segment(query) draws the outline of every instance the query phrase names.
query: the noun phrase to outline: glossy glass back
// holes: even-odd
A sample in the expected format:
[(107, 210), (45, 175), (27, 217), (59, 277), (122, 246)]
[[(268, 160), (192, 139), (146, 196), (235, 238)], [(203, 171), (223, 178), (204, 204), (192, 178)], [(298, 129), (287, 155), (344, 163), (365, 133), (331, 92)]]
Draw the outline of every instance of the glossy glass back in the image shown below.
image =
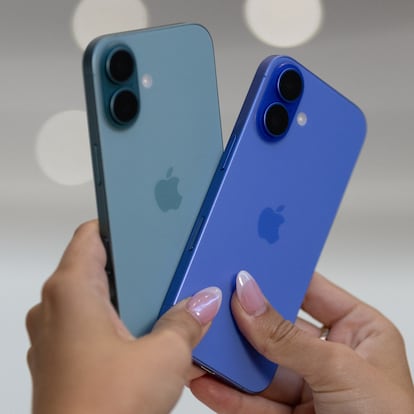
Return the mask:
[[(207, 286), (219, 286), (223, 292), (223, 304), (209, 331), (193, 353), (194, 360), (209, 371), (247, 392), (259, 392), (267, 387), (274, 375), (276, 366), (256, 352), (239, 333), (230, 311), (230, 299), (235, 287), (235, 279), (238, 272), (245, 269), (255, 277), (272, 305), (287, 319), (294, 321), (338, 208), (363, 142), (366, 128), (363, 114), (356, 106), (297, 62), (288, 57), (272, 56), (263, 62), (257, 72), (231, 137), (221, 160), (164, 304), (163, 312), (173, 304)], [(278, 86), (281, 75), (288, 68), (295, 69), (304, 85), (299, 98), (291, 102), (282, 98)], [(264, 125), (266, 111), (275, 103), (280, 103), (287, 109), (288, 127), (278, 136), (272, 136)], [(273, 129), (284, 128), (278, 117), (273, 124)]]
[[(209, 34), (201, 25), (184, 24), (102, 36), (90, 44), (84, 55), (84, 77), (100, 230), (108, 251), (108, 274), (112, 291), (112, 299), (123, 321), (134, 335), (139, 336), (149, 331), (157, 317), (166, 292), (222, 152), (222, 144), (213, 47)], [(108, 76), (108, 56), (118, 48), (129, 50), (135, 62), (134, 72), (129, 81), (119, 82)], [(138, 105), (138, 116), (123, 124), (112, 116), (115, 95), (122, 88), (135, 89)], [(122, 117), (128, 116), (129, 105), (117, 113)]]

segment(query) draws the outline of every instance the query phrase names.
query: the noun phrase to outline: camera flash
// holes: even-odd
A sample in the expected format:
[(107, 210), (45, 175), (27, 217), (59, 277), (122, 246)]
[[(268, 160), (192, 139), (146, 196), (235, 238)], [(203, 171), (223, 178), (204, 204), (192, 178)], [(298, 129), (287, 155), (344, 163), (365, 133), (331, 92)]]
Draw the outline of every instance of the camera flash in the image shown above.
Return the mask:
[(306, 113), (302, 112), (300, 112), (297, 116), (296, 121), (297, 119), (297, 124), (300, 126), (305, 126), (307, 122), (307, 117)]
[(142, 86), (147, 89), (148, 89), (152, 87), (153, 81), (152, 76), (149, 74), (144, 74), (141, 79)]

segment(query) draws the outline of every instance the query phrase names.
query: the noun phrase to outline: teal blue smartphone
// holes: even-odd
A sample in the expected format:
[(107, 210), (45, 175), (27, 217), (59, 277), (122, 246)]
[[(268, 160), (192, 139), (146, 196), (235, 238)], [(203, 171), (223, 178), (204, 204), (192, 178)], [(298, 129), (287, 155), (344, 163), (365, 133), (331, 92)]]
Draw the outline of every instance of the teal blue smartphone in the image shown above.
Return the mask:
[(107, 35), (93, 41), (84, 52), (83, 69), (92, 159), (100, 230), (108, 255), (107, 270), (112, 300), (121, 318), (133, 335), (140, 336), (148, 332), (157, 318), (160, 308), (222, 151), (222, 142), (214, 55), (211, 37), (205, 28), (196, 24), (180, 24)]
[(194, 361), (211, 373), (237, 387), (251, 393), (261, 392), (269, 385), (275, 373), (276, 365), (259, 354), (241, 335), (233, 319), (230, 309), (230, 300), (235, 288), (236, 275), (241, 270), (247, 270), (255, 277), (270, 303), (287, 319), (294, 322), (362, 146), (366, 131), (365, 117), (358, 107), (298, 62), (288, 56), (270, 56), (259, 66), (196, 222), (166, 298), (162, 312), (182, 299), (207, 286), (218, 286), (223, 292), (223, 303), (210, 329), (193, 352)]

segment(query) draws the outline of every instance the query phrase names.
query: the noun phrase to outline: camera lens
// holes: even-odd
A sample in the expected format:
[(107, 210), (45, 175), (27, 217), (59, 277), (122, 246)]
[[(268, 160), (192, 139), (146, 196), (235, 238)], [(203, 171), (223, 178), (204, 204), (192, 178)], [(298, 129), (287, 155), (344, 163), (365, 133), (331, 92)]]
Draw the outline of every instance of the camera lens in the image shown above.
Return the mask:
[(138, 114), (139, 108), (138, 100), (135, 94), (131, 90), (125, 89), (121, 89), (114, 94), (111, 100), (111, 113), (115, 121), (121, 124), (127, 124), (134, 120)]
[(268, 107), (265, 113), (264, 118), (265, 128), (269, 134), (276, 137), (281, 135), (285, 132), (288, 127), (289, 123), (289, 119), (288, 112), (282, 104), (278, 103), (274, 103)]
[(107, 62), (107, 72), (111, 80), (117, 83), (124, 82), (130, 78), (134, 70), (134, 60), (131, 54), (128, 50), (124, 49), (118, 49), (109, 55)]
[(282, 98), (287, 101), (291, 102), (297, 99), (301, 95), (303, 88), (303, 83), (301, 75), (297, 71), (293, 69), (286, 69), (281, 75), (278, 80), (278, 90)]

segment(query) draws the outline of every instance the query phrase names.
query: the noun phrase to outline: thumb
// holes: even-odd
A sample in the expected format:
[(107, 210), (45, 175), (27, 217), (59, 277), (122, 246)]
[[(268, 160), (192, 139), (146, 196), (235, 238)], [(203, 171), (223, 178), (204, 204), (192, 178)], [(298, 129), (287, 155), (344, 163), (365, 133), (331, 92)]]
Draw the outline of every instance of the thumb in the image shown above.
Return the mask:
[(200, 291), (190, 298), (184, 300), (179, 303), (167, 311), (157, 322), (153, 328), (152, 333), (157, 334), (167, 333), (171, 334), (187, 347), (191, 351), (199, 342), (207, 331), (212, 321), (216, 315), (220, 307), (222, 299), (222, 294), (220, 289), (216, 287), (210, 287)]
[(337, 380), (337, 368), (356, 365), (351, 363), (355, 356), (348, 347), (337, 343), (323, 341), (312, 336), (281, 316), (270, 304), (265, 298), (259, 287), (251, 275), (245, 271), (240, 271), (237, 277), (236, 291), (232, 299), (232, 312), (242, 333), (255, 349), (269, 360), (294, 371), (305, 379), (314, 390), (319, 389), (331, 381)]

